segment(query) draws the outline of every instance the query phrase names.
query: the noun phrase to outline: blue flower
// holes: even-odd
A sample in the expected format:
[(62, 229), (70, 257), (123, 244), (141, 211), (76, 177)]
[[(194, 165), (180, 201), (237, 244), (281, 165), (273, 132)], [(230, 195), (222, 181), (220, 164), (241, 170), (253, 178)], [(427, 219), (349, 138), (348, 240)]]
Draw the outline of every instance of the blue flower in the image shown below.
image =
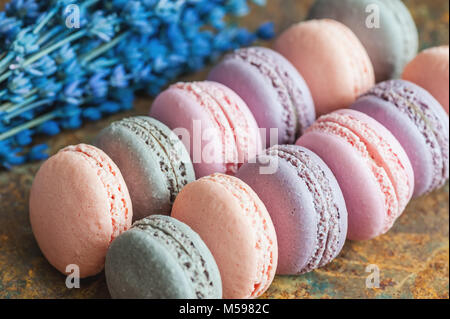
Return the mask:
[(12, 50), (18, 54), (19, 55), (28, 55), (36, 52), (41, 48), (36, 43), (38, 36), (30, 32), (29, 28), (26, 28), (22, 30), (17, 34), (16, 39), (12, 44)]
[(25, 146), (30, 144), (32, 141), (32, 131), (30, 130), (24, 130), (16, 134), (14, 138), (17, 145), (21, 146)]
[(56, 72), (57, 71), (57, 67), (55, 62), (52, 58), (47, 55), (47, 56), (42, 57), (41, 59), (34, 63), (29, 66), (25, 71), (35, 76), (39, 77), (46, 76), (44, 77), (50, 76)]
[(185, 0), (174, 0), (170, 1), (159, 1), (155, 7), (154, 8), (154, 12), (156, 16), (160, 18), (166, 23), (174, 23), (179, 20), (179, 17), (181, 13), (181, 10), (184, 4), (185, 4)]
[(5, 7), (6, 11), (7, 14), (11, 16), (15, 16), (22, 19), (32, 18), (36, 18), (39, 14), (40, 13), (39, 8), (39, 6), (35, 0), (11, 0), (10, 2), (6, 3)]
[(242, 28), (240, 28), (237, 33), (236, 35), (236, 39), (240, 46), (248, 46), (255, 41), (257, 37), (254, 33), (250, 32), (246, 29)]
[[(273, 24), (265, 23), (254, 33), (233, 24), (236, 20), (229, 17), (246, 14), (249, 10), (249, 1), (243, 0), (106, 0), (97, 2), (88, 0), (12, 0), (4, 12), (0, 12), (0, 76), (4, 77), (0, 85), (0, 136), (5, 140), (0, 140), (0, 165), (8, 168), (26, 161), (43, 159), (47, 157), (45, 144), (30, 146), (36, 134), (55, 135), (63, 129), (77, 129), (85, 121), (95, 121), (107, 115), (132, 108), (136, 91), (143, 90), (154, 96), (179, 75), (198, 70), (227, 51), (242, 46), (250, 45), (256, 38), (267, 39), (273, 37)], [(81, 11), (81, 29), (68, 30), (65, 26), (67, 15), (65, 9), (68, 4), (78, 4)], [(258, 5), (264, 4), (266, 0), (251, 0)]]
[(272, 22), (266, 22), (259, 27), (257, 31), (257, 36), (262, 39), (267, 40), (271, 39), (275, 36), (274, 23)]
[(214, 27), (218, 29), (223, 29), (226, 25), (226, 24), (223, 20), (226, 15), (226, 11), (225, 8), (221, 7), (216, 7), (210, 11), (208, 18), (208, 22)]
[(28, 159), (31, 161), (39, 161), (47, 159), (50, 156), (46, 152), (48, 149), (48, 145), (44, 144), (40, 144), (33, 146), (28, 154)]
[(120, 104), (121, 110), (130, 110), (133, 106), (135, 97), (134, 94), (133, 90), (129, 88), (123, 88), (121, 89), (117, 89), (112, 91), (111, 97), (115, 100)]
[(63, 92), (61, 99), (67, 103), (74, 105), (77, 105), (81, 103), (81, 98), (83, 94), (83, 90), (79, 85), (82, 83), (79, 81), (73, 81), (64, 87)]
[(107, 71), (99, 71), (92, 76), (91, 76), (89, 80), (88, 81), (88, 86), (89, 90), (93, 97), (98, 99), (101, 98), (105, 97), (108, 92), (108, 81), (106, 80), (106, 76), (107, 76), (109, 72)]
[(111, 114), (118, 112), (121, 108), (119, 103), (111, 101), (104, 102), (106, 103), (101, 104), (99, 108), (102, 113)]
[(15, 38), (16, 36), (20, 31), (20, 27), (22, 26), (22, 22), (19, 20), (15, 18), (11, 17), (6, 17), (4, 12), (0, 12), (0, 36), (5, 38), (5, 43), (1, 42), (0, 41), (0, 46), (5, 47), (5, 48), (9, 46), (11, 42), (11, 40)]
[(9, 80), (7, 86), (7, 87), (13, 94), (23, 96), (27, 94), (32, 90), (33, 86), (33, 85), (28, 76), (23, 72), (22, 72), (15, 75), (13, 75)]
[(84, 118), (90, 121), (96, 121), (102, 118), (102, 114), (101, 110), (97, 107), (88, 107), (84, 109), (83, 110), (82, 114)]
[(103, 12), (99, 11), (94, 14), (90, 23), (89, 30), (90, 33), (97, 36), (102, 40), (106, 42), (110, 41), (114, 37), (116, 33), (116, 25), (118, 24), (119, 20), (115, 14), (111, 15), (105, 17)]
[(243, 16), (248, 14), (249, 10), (249, 8), (246, 0), (228, 0), (227, 3), (227, 7), (230, 12), (237, 16)]
[(114, 68), (113, 72), (110, 78), (110, 82), (111, 86), (118, 88), (123, 88), (128, 86), (128, 75), (127, 75), (123, 64), (120, 64)]
[(37, 129), (38, 132), (46, 135), (51, 136), (59, 134), (61, 130), (57, 122), (52, 120), (51, 120), (40, 125)]
[(60, 121), (59, 122), (62, 128), (67, 129), (76, 129), (80, 127), (81, 127), (82, 123), (81, 117), (82, 113), (82, 110), (76, 106), (71, 105), (67, 105), (63, 107), (62, 107), (59, 113), (60, 117)]

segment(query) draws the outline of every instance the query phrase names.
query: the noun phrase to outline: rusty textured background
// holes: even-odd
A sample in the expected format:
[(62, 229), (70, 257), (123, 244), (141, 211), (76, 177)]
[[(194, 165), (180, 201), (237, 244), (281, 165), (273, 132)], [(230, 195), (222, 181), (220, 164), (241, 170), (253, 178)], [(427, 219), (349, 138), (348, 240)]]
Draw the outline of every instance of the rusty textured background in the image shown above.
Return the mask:
[[(404, 214), (388, 234), (367, 242), (347, 242), (340, 256), (328, 266), (302, 276), (277, 277), (271, 287), (264, 296), (268, 298), (449, 298), (449, 188), (447, 184), (444, 188), (424, 197), (411, 202)], [(52, 268), (43, 257), (33, 237), (28, 218), (28, 196), (33, 177), (41, 164), (37, 163), (20, 167), (10, 172), (0, 171), (0, 298), (109, 298), (103, 274), (81, 281), (81, 289), (68, 290), (65, 286), (65, 277)], [(449, 44), (449, 2), (445, 0), (408, 0), (404, 1), (411, 10), (419, 28), (422, 48), (440, 44)], [(244, 19), (244, 24), (254, 28), (262, 21), (271, 20), (276, 22), (278, 30), (283, 30), (291, 24), (303, 20), (313, 0), (269, 0), (265, 9), (255, 8), (250, 16)], [(135, 110), (126, 114), (117, 115), (98, 122), (86, 125), (80, 130), (64, 133), (50, 140), (53, 153), (65, 145), (89, 142), (98, 131), (112, 121), (128, 115), (146, 114), (152, 99), (141, 97), (138, 102)], [(366, 267), (374, 263), (380, 268), (380, 289), (368, 289), (365, 284), (367, 276)], [(202, 80), (205, 75), (205, 71), (182, 80)], [(7, 2), (0, 0), (0, 9)]]

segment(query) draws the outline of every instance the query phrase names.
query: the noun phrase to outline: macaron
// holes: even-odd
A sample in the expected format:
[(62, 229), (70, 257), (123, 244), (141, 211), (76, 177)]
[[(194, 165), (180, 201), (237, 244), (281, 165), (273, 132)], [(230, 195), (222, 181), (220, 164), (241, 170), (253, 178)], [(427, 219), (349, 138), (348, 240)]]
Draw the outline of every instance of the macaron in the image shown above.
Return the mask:
[(102, 151), (93, 146), (81, 144), (66, 147), (50, 158), (41, 166), (33, 182), (29, 201), (30, 219), (33, 233), (42, 252), (49, 262), (60, 272), (65, 273), (68, 265), (78, 265), (80, 278), (96, 275), (103, 270), (107, 249), (112, 241), (131, 226), (132, 216), (132, 205), (127, 187), (119, 169), (109, 157)]
[(121, 171), (129, 190), (134, 210), (134, 221), (154, 214), (162, 214), (169, 215), (173, 203), (178, 192), (188, 183), (195, 180), (195, 175), (188, 151), (175, 133), (162, 123), (149, 117), (139, 116), (121, 120), (113, 123), (108, 127), (102, 130), (96, 138), (94, 144), (105, 152), (114, 161)]
[(388, 128), (401, 144), (408, 155), (414, 170), (415, 183), (414, 198), (430, 192), (444, 185), (449, 176), (449, 119), (444, 110), (432, 95), (422, 88), (410, 82), (402, 80), (392, 80), (378, 84), (355, 102), (352, 108), (370, 116)]
[(221, 275), (223, 288), (223, 297), (227, 299), (246, 298), (257, 298), (265, 292), (273, 280), (277, 266), (278, 256), (278, 250), (276, 234), (269, 213), (264, 205), (252, 189), (242, 181), (235, 177), (218, 173), (204, 177), (185, 186), (176, 199), (172, 211), (172, 216), (190, 226), (205, 241), (216, 261)]
[(382, 125), (370, 117), (354, 110), (339, 110), (319, 118), (297, 142), (297, 144), (305, 147), (316, 153), (329, 166), (340, 186), (346, 203), (348, 214), (348, 227), (347, 238), (351, 240), (367, 240), (385, 233), (392, 227), (396, 219), (401, 215), (412, 196), (414, 189), (414, 173), (410, 162), (403, 148), (391, 133)]
[[(327, 264), (337, 256), (343, 247), (347, 233), (347, 211), (342, 192), (333, 174), (326, 164), (314, 153), (302, 147), (294, 145), (283, 145), (272, 147), (259, 156), (256, 161), (251, 161), (240, 168), (236, 176), (244, 181), (254, 190), (265, 205), (272, 219), (277, 235), (279, 254), (277, 274), (288, 275), (305, 273)], [(264, 171), (270, 167), (274, 167), (273, 171)]]
[[(298, 136), (315, 121), (315, 109), (311, 94), (303, 78), (288, 60), (273, 50), (260, 47), (252, 47), (237, 50), (224, 58), (218, 65), (213, 68), (208, 77), (209, 80), (220, 82), (233, 90), (245, 101), (253, 114), (260, 128), (264, 128), (266, 135), (262, 134), (265, 141), (262, 145), (270, 146), (276, 144), (293, 144)], [(277, 134), (271, 138), (271, 130), (276, 129)]]
[(216, 263), (208, 248), (199, 236), (189, 227), (183, 223), (168, 216), (158, 215), (153, 215), (134, 223), (131, 229), (118, 237), (111, 245), (106, 257), (105, 272), (108, 288), (112, 297), (118, 299), (216, 299), (222, 297), (222, 285), (219, 271)]
[(418, 55), (406, 66), (402, 76), (403, 79), (414, 83), (425, 89), (434, 96), (443, 107), (448, 115), (449, 111), (449, 45), (430, 48), (423, 51)]
[(374, 70), (368, 55), (362, 44), (351, 30), (343, 24), (334, 20), (324, 19), (320, 20), (312, 20), (299, 23), (292, 26), (282, 33), (275, 41), (274, 48), (285, 57), (295, 66), (306, 82), (311, 92), (315, 105), (317, 115), (325, 114), (337, 109), (349, 107), (355, 101), (358, 96), (368, 90), (375, 83)]
[(413, 19), (407, 7), (399, 0), (316, 0), (309, 12), (309, 19), (320, 19), (327, 18), (336, 20), (344, 24), (351, 29), (361, 42), (365, 48), (370, 58), (374, 68), (376, 80), (378, 82), (400, 77), (404, 67), (417, 54), (419, 41), (417, 28)]
[(178, 83), (171, 86), (157, 97), (150, 110), (150, 116), (160, 121), (173, 130), (181, 139), (190, 153), (197, 179), (216, 172), (234, 175), (240, 165), (260, 152), (262, 148), (261, 136), (256, 121), (245, 102), (234, 92), (222, 84), (210, 81), (203, 82)]

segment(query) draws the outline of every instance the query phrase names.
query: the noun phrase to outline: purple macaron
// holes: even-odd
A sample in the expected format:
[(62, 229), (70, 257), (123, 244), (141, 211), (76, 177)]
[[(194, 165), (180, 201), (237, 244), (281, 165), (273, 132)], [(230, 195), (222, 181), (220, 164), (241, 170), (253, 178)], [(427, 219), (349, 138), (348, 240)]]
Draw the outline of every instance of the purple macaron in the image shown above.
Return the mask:
[(277, 274), (297, 274), (304, 273), (325, 265), (335, 258), (341, 250), (345, 241), (347, 233), (347, 211), (342, 192), (333, 174), (326, 164), (314, 153), (302, 147), (293, 145), (273, 146), (255, 159), (245, 164), (240, 168), (236, 176), (240, 178), (256, 192), (267, 208), (270, 214), (276, 230), (279, 249)]
[[(233, 90), (246, 102), (254, 116), (259, 127), (266, 130), (264, 145), (270, 146), (277, 144), (293, 144), (298, 136), (314, 122), (316, 115), (313, 101), (310, 91), (303, 78), (288, 60), (273, 50), (260, 47), (252, 47), (238, 50), (228, 55), (210, 73), (208, 79), (224, 84)], [(270, 129), (277, 129), (277, 135), (270, 137)]]
[(398, 140), (407, 153), (413, 167), (415, 178), (415, 187), (413, 196), (417, 197), (432, 191), (444, 185), (449, 176), (449, 118), (439, 103), (429, 92), (410, 82), (402, 80), (391, 80), (380, 83), (363, 95), (353, 104), (351, 108), (367, 114), (375, 119), (389, 129)]

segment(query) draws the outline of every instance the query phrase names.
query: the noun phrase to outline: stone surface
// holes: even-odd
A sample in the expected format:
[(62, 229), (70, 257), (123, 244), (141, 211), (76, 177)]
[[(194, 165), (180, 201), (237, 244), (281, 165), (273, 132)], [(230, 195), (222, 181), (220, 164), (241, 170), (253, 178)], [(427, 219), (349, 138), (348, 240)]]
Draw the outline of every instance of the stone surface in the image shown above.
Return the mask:
[[(448, 183), (444, 188), (410, 203), (406, 211), (389, 233), (371, 241), (363, 242), (347, 242), (340, 256), (326, 267), (305, 275), (277, 277), (263, 297), (270, 298), (449, 298), (449, 188)], [(16, 168), (12, 172), (0, 171), (0, 298), (109, 298), (104, 274), (82, 280), (80, 289), (66, 289), (65, 277), (50, 266), (42, 255), (32, 234), (28, 217), (28, 197), (33, 178), (40, 164), (36, 163)], [(449, 34), (449, 3), (445, 0), (428, 1), (416, 0), (404, 1), (411, 10), (420, 30), (422, 48), (440, 44), (448, 44)], [(255, 27), (262, 21), (271, 20), (276, 22), (278, 30), (282, 30), (291, 24), (304, 18), (312, 0), (269, 0), (266, 9), (255, 8), (250, 16), (243, 19), (246, 26)], [(99, 122), (89, 124), (78, 130), (61, 134), (51, 140), (52, 153), (67, 145), (91, 141), (97, 132), (111, 122), (125, 116), (146, 114), (151, 103), (149, 97), (142, 97), (138, 101), (134, 111), (113, 116)], [(369, 265), (377, 265), (380, 275), (380, 289), (366, 288), (366, 280), (371, 273), (365, 271)], [(207, 70), (181, 80), (204, 80)], [(5, 0), (0, 0), (0, 8), (4, 5)]]

